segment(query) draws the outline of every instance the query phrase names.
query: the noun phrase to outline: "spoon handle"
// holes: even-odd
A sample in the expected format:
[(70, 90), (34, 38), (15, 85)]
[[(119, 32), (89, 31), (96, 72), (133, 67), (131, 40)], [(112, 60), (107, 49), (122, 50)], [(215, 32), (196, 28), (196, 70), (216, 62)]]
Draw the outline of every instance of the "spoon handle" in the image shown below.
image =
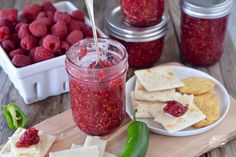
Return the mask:
[[(96, 51), (98, 54), (98, 58), (99, 56), (98, 41), (97, 35), (95, 22), (94, 17), (93, 1), (94, 0), (85, 0), (85, 3), (88, 11), (89, 17), (92, 23), (93, 37), (94, 35), (95, 45)], [(98, 59), (99, 61), (99, 58)]]

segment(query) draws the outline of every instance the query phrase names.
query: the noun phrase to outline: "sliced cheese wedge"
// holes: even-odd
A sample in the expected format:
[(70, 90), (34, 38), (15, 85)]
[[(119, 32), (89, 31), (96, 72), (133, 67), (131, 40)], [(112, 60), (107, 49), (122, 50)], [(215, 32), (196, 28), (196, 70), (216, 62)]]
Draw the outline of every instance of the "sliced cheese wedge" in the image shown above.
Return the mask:
[(52, 157), (100, 157), (99, 154), (99, 150), (97, 146), (91, 146), (87, 147), (79, 148), (66, 150), (50, 153), (49, 156)]
[(118, 157), (116, 155), (106, 152), (104, 153), (104, 157)]
[[(103, 157), (117, 157), (117, 156), (108, 152), (104, 152), (104, 153)], [(72, 144), (71, 149), (82, 148), (84, 146), (80, 145)]]
[(100, 153), (100, 157), (103, 157), (105, 150), (107, 142), (107, 141), (100, 139), (100, 137), (94, 136), (95, 137), (91, 136), (87, 136), (87, 137), (84, 144), (84, 148), (88, 147), (89, 146), (98, 146), (98, 147)]

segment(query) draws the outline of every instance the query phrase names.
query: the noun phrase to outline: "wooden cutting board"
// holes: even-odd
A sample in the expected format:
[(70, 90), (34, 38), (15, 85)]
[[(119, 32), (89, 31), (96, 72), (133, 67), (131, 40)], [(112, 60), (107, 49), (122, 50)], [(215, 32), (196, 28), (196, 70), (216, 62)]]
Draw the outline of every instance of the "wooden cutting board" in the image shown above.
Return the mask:
[[(231, 107), (229, 113), (221, 124), (215, 128), (205, 133), (198, 135), (187, 137), (169, 137), (156, 134), (152, 133), (150, 135), (150, 142), (148, 152), (146, 157), (174, 157), (172, 156), (181, 157), (192, 157), (199, 156), (215, 148), (223, 145), (234, 138), (236, 138), (236, 125), (235, 121), (236, 117), (235, 110), (236, 112), (236, 100), (231, 97)], [(57, 136), (57, 140), (56, 141), (51, 148), (49, 152), (60, 151), (58, 150), (69, 149), (72, 143), (77, 144), (83, 144), (87, 134), (82, 133), (77, 127), (74, 122), (72, 118), (71, 109), (60, 114), (46, 120), (42, 122), (35, 126), (37, 128), (44, 131), (45, 133), (50, 134)], [(126, 138), (127, 138), (127, 133), (126, 131), (129, 124), (130, 120), (127, 116), (122, 125), (122, 126), (111, 134), (102, 138), (108, 140), (108, 144), (106, 150), (107, 151), (117, 155), (121, 152)]]

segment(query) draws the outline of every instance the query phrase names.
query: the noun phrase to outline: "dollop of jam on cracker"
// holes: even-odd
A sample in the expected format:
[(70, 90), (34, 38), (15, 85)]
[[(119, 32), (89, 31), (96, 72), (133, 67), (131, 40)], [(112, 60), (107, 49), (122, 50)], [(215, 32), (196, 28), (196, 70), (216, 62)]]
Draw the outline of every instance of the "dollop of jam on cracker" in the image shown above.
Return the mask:
[(188, 110), (189, 106), (188, 108), (188, 105), (184, 105), (174, 100), (170, 101), (167, 101), (166, 104), (167, 104), (163, 109), (164, 112), (169, 114), (175, 117), (180, 117), (184, 115)]

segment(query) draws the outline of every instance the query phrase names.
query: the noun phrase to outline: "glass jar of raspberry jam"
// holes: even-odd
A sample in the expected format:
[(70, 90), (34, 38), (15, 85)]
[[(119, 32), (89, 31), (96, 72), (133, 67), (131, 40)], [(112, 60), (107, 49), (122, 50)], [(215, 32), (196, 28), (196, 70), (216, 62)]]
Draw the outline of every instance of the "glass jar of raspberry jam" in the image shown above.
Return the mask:
[(182, 11), (181, 24), (181, 54), (183, 61), (191, 65), (200, 67), (209, 66), (214, 64), (219, 61), (221, 57), (224, 50), (224, 40), (227, 27), (228, 19), (230, 12), (232, 8), (232, 0), (180, 0), (180, 6)]
[(164, 0), (120, 0), (121, 9), (123, 17), (128, 23), (137, 26), (148, 26), (159, 23), (162, 19), (165, 7)]
[(73, 118), (78, 127), (84, 132), (91, 135), (104, 135), (110, 133), (121, 124), (125, 114), (125, 89), (126, 75), (128, 68), (127, 53), (124, 47), (116, 41), (109, 39), (98, 39), (100, 61), (97, 60), (98, 55), (95, 51), (94, 39), (84, 39), (70, 48), (66, 55), (66, 68), (69, 77), (70, 95), (71, 105)]
[(159, 60), (160, 56), (161, 56), (164, 44), (164, 37), (166, 33), (167, 29), (168, 18), (168, 14), (166, 12), (162, 17), (162, 18), (161, 22), (156, 25), (147, 27), (138, 27), (130, 25), (124, 22), (121, 14), (121, 10), (120, 7), (118, 7), (114, 9), (108, 14), (107, 13), (106, 22), (106, 27), (111, 37), (117, 40), (122, 43), (125, 47), (129, 55), (128, 61), (130, 66), (136, 68), (145, 68), (150, 67)]

